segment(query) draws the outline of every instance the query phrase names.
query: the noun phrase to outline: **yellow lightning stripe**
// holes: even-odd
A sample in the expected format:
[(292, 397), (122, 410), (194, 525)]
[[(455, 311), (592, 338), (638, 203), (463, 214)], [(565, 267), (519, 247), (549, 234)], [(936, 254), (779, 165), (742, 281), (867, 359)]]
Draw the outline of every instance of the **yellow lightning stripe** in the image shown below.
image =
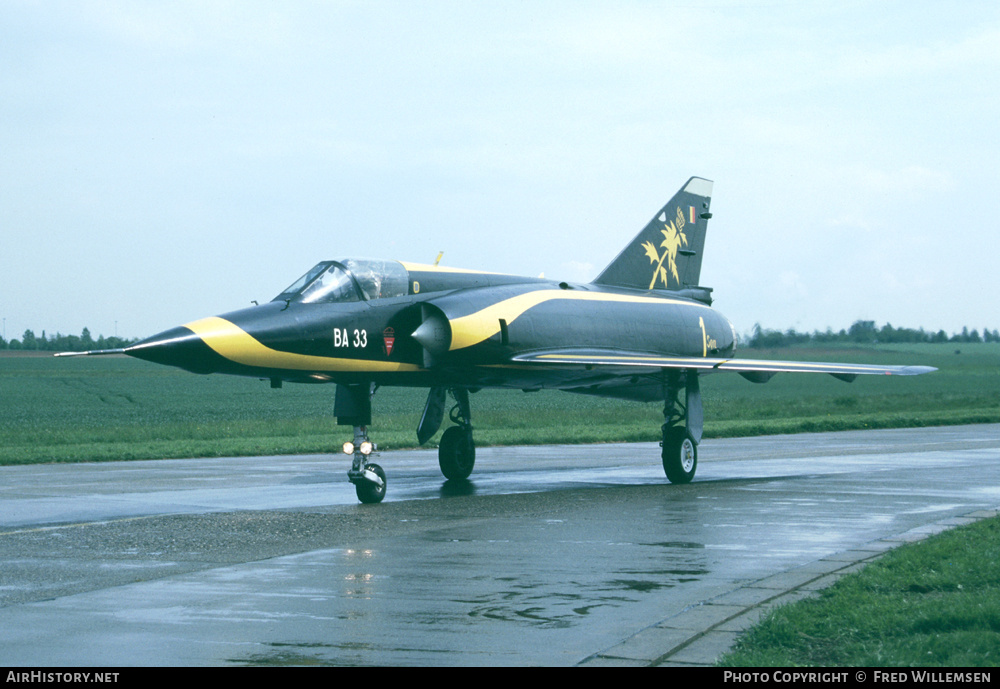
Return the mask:
[(472, 346), (489, 338), (500, 332), (499, 319), (505, 320), (508, 325), (530, 308), (548, 301), (561, 299), (587, 301), (622, 302), (656, 305), (672, 304), (698, 308), (709, 308), (709, 307), (689, 302), (669, 299), (596, 292), (584, 292), (564, 290), (538, 290), (519, 295), (492, 305), (470, 315), (453, 319), (450, 322), (452, 332), (451, 351)]
[(247, 366), (293, 370), (324, 371), (398, 372), (421, 370), (416, 365), (402, 363), (305, 355), (274, 350), (262, 344), (236, 325), (220, 317), (208, 317), (183, 326), (194, 332), (214, 351), (230, 361)]

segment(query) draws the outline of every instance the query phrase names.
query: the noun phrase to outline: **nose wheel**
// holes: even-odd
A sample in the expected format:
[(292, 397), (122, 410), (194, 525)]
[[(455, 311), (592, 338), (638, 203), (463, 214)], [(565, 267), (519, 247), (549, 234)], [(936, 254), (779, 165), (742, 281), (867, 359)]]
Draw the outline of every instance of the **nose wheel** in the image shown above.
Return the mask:
[(386, 478), (384, 470), (377, 464), (372, 463), (366, 465), (364, 472), (364, 477), (355, 481), (356, 494), (360, 502), (367, 504), (372, 504), (379, 503), (384, 499), (386, 492)]
[(387, 484), (385, 472), (379, 465), (368, 461), (371, 456), (376, 453), (377, 447), (369, 440), (366, 426), (354, 426), (354, 441), (345, 443), (343, 449), (346, 454), (353, 456), (352, 467), (348, 474), (348, 478), (355, 486), (357, 496), (360, 502), (367, 504), (379, 503), (385, 498)]

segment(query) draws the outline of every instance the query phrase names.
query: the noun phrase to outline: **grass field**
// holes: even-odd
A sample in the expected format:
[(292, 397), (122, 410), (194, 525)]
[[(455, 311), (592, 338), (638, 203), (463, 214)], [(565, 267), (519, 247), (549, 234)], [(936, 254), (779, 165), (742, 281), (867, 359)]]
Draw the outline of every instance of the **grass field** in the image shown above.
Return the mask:
[[(0, 464), (157, 458), (333, 452), (351, 435), (349, 429), (337, 426), (333, 414), (333, 385), (289, 385), (271, 390), (266, 382), (218, 375), (201, 376), (124, 357), (55, 359), (51, 357), (0, 356)], [(848, 384), (823, 374), (780, 374), (764, 385), (750, 383), (736, 374), (719, 373), (704, 377), (702, 385), (707, 437), (728, 437), (792, 432), (939, 425), (1000, 421), (1000, 343), (900, 345), (827, 349), (807, 347), (747, 352), (746, 357), (932, 365), (941, 370), (918, 377), (863, 376)], [(484, 390), (471, 397), (478, 445), (642, 441), (658, 440), (662, 405), (600, 399), (550, 391), (526, 394), (518, 391)], [(416, 446), (415, 430), (427, 391), (383, 387), (374, 400), (372, 434), (383, 450)]]
[(736, 667), (765, 666), (871, 667), (878, 666), (908, 667), (923, 666), (990, 667), (1000, 664), (1000, 519), (994, 518), (939, 534), (923, 542), (898, 548), (859, 572), (822, 591), (819, 598), (780, 608), (741, 639), (735, 650), (720, 659), (719, 665)]

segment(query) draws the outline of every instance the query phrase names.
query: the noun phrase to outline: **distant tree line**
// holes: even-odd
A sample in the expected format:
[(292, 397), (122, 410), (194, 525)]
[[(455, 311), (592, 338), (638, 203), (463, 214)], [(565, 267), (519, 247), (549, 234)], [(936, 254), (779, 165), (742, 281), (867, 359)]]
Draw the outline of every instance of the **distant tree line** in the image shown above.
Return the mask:
[(95, 341), (88, 328), (84, 328), (80, 336), (57, 333), (53, 336), (48, 336), (43, 329), (39, 337), (30, 329), (25, 331), (20, 340), (14, 338), (8, 342), (0, 335), (0, 350), (21, 351), (85, 351), (97, 349), (112, 349), (125, 347), (138, 341), (137, 339), (125, 339), (117, 337), (105, 337), (101, 335)]
[(782, 331), (761, 328), (759, 323), (755, 325), (750, 335), (741, 343), (750, 348), (768, 348), (810, 343), (849, 343), (864, 344), (887, 343), (947, 343), (1000, 342), (1000, 330), (984, 328), (982, 334), (977, 330), (963, 327), (962, 332), (949, 335), (942, 329), (935, 332), (903, 327), (895, 328), (888, 322), (879, 329), (874, 321), (859, 320), (854, 322), (849, 328), (834, 332), (831, 327), (823, 331), (815, 331), (811, 333), (798, 332), (793, 329)]

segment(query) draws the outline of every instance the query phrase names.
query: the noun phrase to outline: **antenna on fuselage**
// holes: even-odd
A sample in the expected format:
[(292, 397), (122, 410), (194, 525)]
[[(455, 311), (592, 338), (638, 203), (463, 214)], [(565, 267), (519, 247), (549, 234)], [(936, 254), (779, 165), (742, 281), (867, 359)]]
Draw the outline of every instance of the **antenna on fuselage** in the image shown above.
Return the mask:
[(434, 266), (437, 267), (440, 261), (443, 256), (444, 251), (440, 251), (437, 256), (437, 257), (434, 262)]

